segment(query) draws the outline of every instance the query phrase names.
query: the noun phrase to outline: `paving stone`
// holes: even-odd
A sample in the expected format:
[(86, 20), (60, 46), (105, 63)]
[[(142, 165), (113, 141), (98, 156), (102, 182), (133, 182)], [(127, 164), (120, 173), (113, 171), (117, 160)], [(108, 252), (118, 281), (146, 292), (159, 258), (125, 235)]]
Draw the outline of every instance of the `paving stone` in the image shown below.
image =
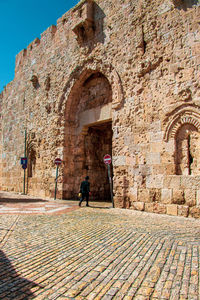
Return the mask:
[(199, 299), (200, 293), (198, 284), (200, 271), (199, 265), (200, 227), (200, 220), (162, 215), (153, 215), (149, 213), (136, 211), (127, 211), (120, 209), (82, 208), (57, 215), (7, 215), (0, 215), (0, 225), (2, 226), (0, 250), (0, 299), (44, 299), (81, 299), (96, 300), (101, 299), (152, 299), (156, 300), (165, 299)]

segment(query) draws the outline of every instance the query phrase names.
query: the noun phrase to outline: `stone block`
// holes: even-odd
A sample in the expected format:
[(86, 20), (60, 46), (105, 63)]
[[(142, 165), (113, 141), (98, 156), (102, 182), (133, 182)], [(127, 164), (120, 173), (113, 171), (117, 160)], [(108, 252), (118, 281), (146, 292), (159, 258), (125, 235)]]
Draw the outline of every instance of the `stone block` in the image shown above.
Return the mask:
[(165, 171), (166, 171), (165, 165), (161, 164), (159, 165), (155, 165), (151, 166), (151, 171), (152, 169), (151, 175), (155, 176), (158, 175), (165, 175)]
[(169, 142), (164, 145), (165, 146), (164, 150), (165, 148), (165, 151), (171, 153), (173, 155), (175, 150), (174, 139), (171, 139), (168, 141)]
[(137, 192), (137, 188), (130, 188), (129, 196), (131, 204), (133, 202), (137, 202), (138, 201)]
[(200, 176), (194, 176), (189, 175), (185, 176), (181, 176), (181, 188), (184, 189), (191, 189), (195, 190), (196, 189), (200, 189)]
[(158, 153), (156, 152), (160, 153), (162, 151), (163, 147), (163, 143), (161, 142), (151, 142), (150, 145), (150, 151), (153, 153)]
[(188, 217), (189, 211), (189, 207), (188, 206), (178, 205), (178, 216)]
[(196, 193), (196, 205), (199, 206), (200, 206), (200, 190), (197, 190)]
[(163, 132), (150, 132), (150, 142), (153, 142), (151, 143), (156, 142), (162, 142), (163, 140)]
[(170, 204), (166, 206), (168, 216), (169, 215), (177, 216), (178, 214), (178, 205), (172, 204)]
[(149, 202), (149, 190), (147, 189), (138, 189), (138, 201), (141, 202)]
[(172, 203), (172, 189), (162, 189), (161, 192), (161, 202), (165, 204), (169, 204)]
[(166, 205), (165, 204), (157, 203), (152, 204), (154, 205), (154, 210), (153, 208), (154, 213), (162, 214), (166, 214)]
[(151, 135), (153, 132), (160, 132), (161, 130), (161, 121), (159, 120), (157, 121), (155, 121), (150, 124)]
[(160, 202), (161, 198), (161, 190), (159, 189), (150, 189), (149, 192), (149, 201), (152, 202)]
[(163, 188), (163, 177), (164, 179), (163, 175), (155, 175), (153, 176), (148, 176), (146, 180), (146, 187), (149, 188), (156, 188), (160, 189)]
[(131, 208), (135, 210), (144, 211), (145, 203), (143, 202), (134, 202), (133, 204), (132, 202)]
[(192, 207), (196, 205), (196, 190), (186, 189), (184, 191), (184, 196), (186, 205), (189, 205), (187, 206)]
[(178, 175), (166, 175), (168, 176), (164, 176), (163, 183), (163, 187), (166, 188), (174, 188), (179, 189), (180, 185), (180, 176)]
[(114, 196), (113, 198), (114, 204), (116, 208), (124, 208), (123, 205), (124, 201), (123, 197), (118, 196)]
[(173, 188), (172, 197), (172, 203), (175, 204), (184, 204), (185, 202), (184, 194), (184, 190), (174, 189)]
[(160, 164), (161, 160), (160, 157), (160, 153), (153, 152), (151, 153), (152, 152), (146, 154), (146, 160), (147, 164), (152, 165), (156, 164)]
[(166, 205), (159, 203), (145, 203), (145, 210), (146, 212), (155, 213), (162, 214), (166, 214)]
[(113, 165), (116, 166), (122, 166), (126, 165), (126, 156), (113, 156)]
[(126, 157), (126, 165), (128, 165), (131, 166), (129, 165), (135, 166), (136, 164), (136, 158), (134, 157), (128, 157), (130, 156)]
[(168, 164), (164, 164), (165, 170), (165, 174), (168, 176), (172, 174), (175, 174), (175, 164), (173, 163), (166, 163)]
[(144, 165), (139, 165), (139, 172), (143, 177), (144, 179), (144, 176), (147, 176), (151, 174), (151, 168), (149, 166), (142, 164)]
[(147, 212), (153, 213), (154, 212), (154, 208), (153, 204), (155, 203), (145, 203), (144, 211), (145, 210)]
[(196, 218), (200, 218), (200, 208), (198, 207), (191, 207), (193, 208), (189, 208), (189, 216)]

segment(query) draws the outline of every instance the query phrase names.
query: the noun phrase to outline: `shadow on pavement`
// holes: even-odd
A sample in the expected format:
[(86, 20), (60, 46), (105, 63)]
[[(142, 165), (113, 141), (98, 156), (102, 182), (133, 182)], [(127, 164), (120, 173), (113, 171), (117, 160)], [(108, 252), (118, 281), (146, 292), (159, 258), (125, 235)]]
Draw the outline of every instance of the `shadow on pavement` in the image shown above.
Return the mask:
[(31, 203), (44, 202), (48, 202), (47, 200), (37, 199), (25, 198), (21, 199), (13, 198), (1, 198), (0, 196), (0, 204), (3, 203)]
[(33, 282), (23, 278), (18, 275), (15, 269), (12, 265), (10, 261), (1, 249), (0, 252), (0, 299), (24, 299), (28, 300), (29, 299), (33, 299), (35, 293), (31, 292), (32, 287), (33, 288), (40, 285)]
[(104, 206), (103, 208), (103, 206), (89, 205), (90, 208), (94, 208), (103, 209), (109, 209), (113, 207), (111, 206)]

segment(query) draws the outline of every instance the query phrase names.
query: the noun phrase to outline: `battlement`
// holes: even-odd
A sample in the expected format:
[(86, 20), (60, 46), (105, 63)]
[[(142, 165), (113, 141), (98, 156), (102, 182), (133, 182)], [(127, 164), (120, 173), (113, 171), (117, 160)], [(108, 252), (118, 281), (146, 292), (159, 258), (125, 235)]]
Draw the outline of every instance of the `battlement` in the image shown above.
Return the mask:
[(88, 40), (93, 37), (95, 29), (94, 18), (94, 0), (82, 0), (74, 7), (65, 13), (62, 17), (57, 20), (57, 25), (52, 25), (43, 32), (40, 37), (36, 39), (28, 45), (27, 49), (23, 49), (22, 51), (17, 54), (16, 58), (15, 71), (15, 75), (23, 66), (26, 60), (31, 57), (32, 61), (36, 52), (38, 57), (38, 55), (43, 55), (44, 51), (53, 46), (55, 49), (55, 43), (61, 44), (66, 42), (68, 38), (76, 38), (79, 44)]
[(52, 41), (57, 30), (57, 26), (53, 25), (52, 24), (49, 28), (42, 33), (40, 38), (41, 39), (37, 38), (29, 44), (27, 48), (21, 51), (16, 55), (15, 66), (15, 75), (18, 71), (23, 65), (26, 59), (32, 55), (36, 48), (40, 47), (41, 44), (43, 48), (44, 47), (45, 47), (52, 44)]
[[(73, 29), (73, 28), (77, 22), (78, 15), (77, 17), (76, 15), (76, 11), (86, 3), (92, 1), (90, 0), (84, 0), (79, 3), (73, 8), (66, 12), (62, 17), (57, 19), (57, 25), (52, 25), (46, 29), (43, 33), (42, 32), (39, 39), (38, 37), (28, 45), (26, 49), (21, 50), (16, 56), (15, 65), (15, 75), (19, 72), (24, 65), (27, 60), (27, 59), (31, 58), (33, 60), (36, 52), (38, 56), (39, 54), (41, 49), (41, 54), (43, 53), (45, 48), (46, 49), (52, 47), (54, 44), (54, 38), (56, 34), (57, 33), (58, 33), (58, 37), (64, 31), (71, 29), (71, 33)], [(73, 34), (75, 38), (75, 34), (73, 33)]]

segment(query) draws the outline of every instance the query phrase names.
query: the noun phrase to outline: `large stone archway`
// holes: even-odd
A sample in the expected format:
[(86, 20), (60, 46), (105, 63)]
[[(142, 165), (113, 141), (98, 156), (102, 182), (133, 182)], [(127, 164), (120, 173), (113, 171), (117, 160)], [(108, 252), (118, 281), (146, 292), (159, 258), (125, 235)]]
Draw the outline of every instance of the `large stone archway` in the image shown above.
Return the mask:
[(103, 156), (107, 153), (112, 154), (112, 99), (113, 95), (111, 85), (107, 78), (102, 72), (91, 70), (86, 70), (75, 83), (67, 99), (65, 111), (65, 129), (64, 156), (65, 166), (63, 170), (63, 198), (67, 199), (76, 197), (79, 189), (80, 183), (86, 175), (89, 175), (91, 184), (92, 196), (94, 200), (109, 200), (109, 185), (107, 177), (106, 168), (103, 162)]

